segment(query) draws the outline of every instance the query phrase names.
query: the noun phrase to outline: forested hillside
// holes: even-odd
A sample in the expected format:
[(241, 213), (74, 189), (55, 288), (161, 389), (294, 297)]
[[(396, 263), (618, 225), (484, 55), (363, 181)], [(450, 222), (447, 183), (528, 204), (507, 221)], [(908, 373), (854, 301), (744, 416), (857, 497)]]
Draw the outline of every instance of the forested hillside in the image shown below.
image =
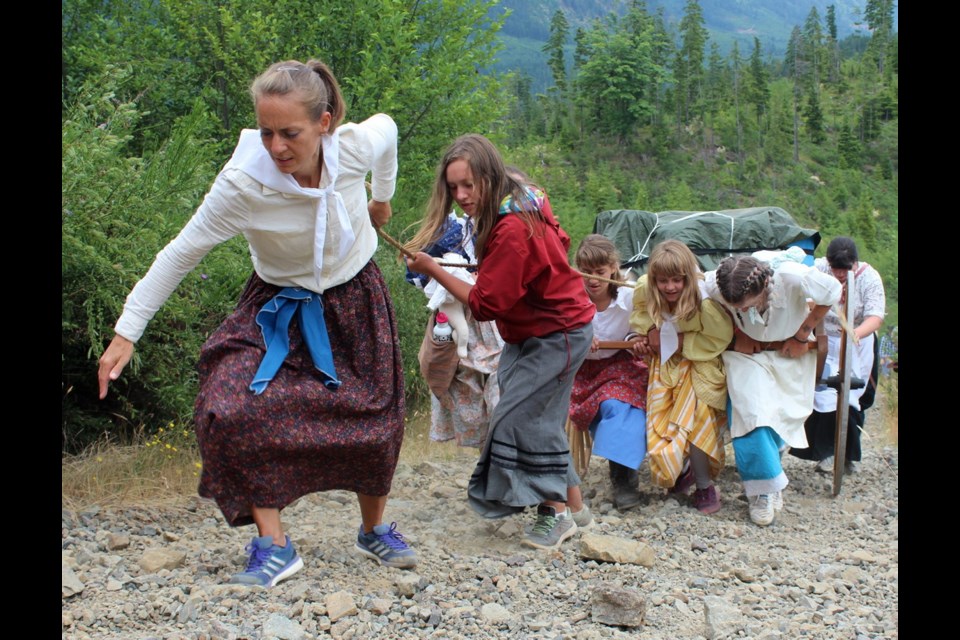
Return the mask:
[[(851, 234), (886, 281), (890, 323), (897, 323), (898, 265), (898, 45), (893, 0), (863, 0), (868, 35), (840, 37), (835, 8), (810, 8), (803, 21), (793, 25), (784, 57), (772, 58), (762, 37), (726, 50), (709, 37), (699, 2), (688, 0), (675, 24), (636, 1), (591, 23), (575, 26), (561, 10), (549, 13), (545, 53), (550, 89), (536, 93), (528, 75), (491, 73), (502, 50), (497, 3), (478, 0), (378, 0), (376, 8), (358, 0), (283, 0), (210, 3), (202, 0), (62, 0), (62, 428), (64, 449), (77, 449), (107, 430), (126, 435), (190, 421), (199, 344), (230, 310), (251, 268), (242, 238), (215, 249), (183, 283), (147, 329), (134, 362), (103, 403), (96, 400), (95, 366), (128, 291), (189, 217), (231, 151), (241, 128), (255, 126), (247, 88), (253, 77), (273, 60), (320, 57), (337, 73), (348, 101), (347, 118), (356, 121), (380, 111), (392, 114), (400, 129), (400, 177), (389, 234), (405, 239), (422, 214), (440, 152), (457, 135), (473, 130), (493, 136), (508, 161), (527, 170), (549, 193), (556, 212), (576, 242), (591, 229), (595, 213), (610, 208), (707, 210), (762, 205), (780, 206), (825, 235)], [(399, 318), (411, 409), (426, 396), (415, 361), (426, 315), (423, 296), (405, 283), (393, 249), (381, 247), (377, 256), (391, 287)]]
[[(717, 43), (722, 54), (729, 55), (735, 41), (741, 49), (751, 47), (754, 36), (760, 38), (765, 57), (783, 58), (789, 42), (792, 26), (803, 23), (814, 6), (824, 16), (828, 6), (832, 6), (839, 39), (857, 35), (859, 40), (870, 35), (864, 16), (864, 0), (806, 0), (802, 2), (784, 2), (780, 0), (739, 0), (735, 2), (708, 2), (702, 4), (704, 24), (710, 35), (711, 42)], [(503, 0), (492, 9), (492, 16), (505, 16), (501, 37), (506, 45), (492, 67), (498, 73), (517, 72), (529, 76), (535, 92), (543, 92), (550, 84), (550, 76), (542, 46), (550, 37), (549, 27), (551, 16), (558, 10), (562, 10), (573, 31), (580, 27), (589, 28), (593, 22), (612, 13), (621, 17), (630, 7), (630, 0)], [(649, 13), (659, 15), (676, 40), (676, 32), (684, 14), (685, 0), (646, 0), (644, 7)], [(892, 18), (895, 30), (898, 20), (898, 8), (894, 5)]]

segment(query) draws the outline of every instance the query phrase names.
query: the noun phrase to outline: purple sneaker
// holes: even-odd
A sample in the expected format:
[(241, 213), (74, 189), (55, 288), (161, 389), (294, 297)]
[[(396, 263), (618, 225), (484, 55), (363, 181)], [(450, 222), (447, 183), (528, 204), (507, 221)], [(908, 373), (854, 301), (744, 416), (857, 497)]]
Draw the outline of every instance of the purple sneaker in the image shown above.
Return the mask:
[(682, 494), (686, 495), (690, 487), (694, 485), (695, 481), (694, 471), (693, 473), (692, 465), (688, 465), (685, 471), (683, 471), (677, 479), (673, 487), (667, 491), (671, 494)]
[(698, 489), (694, 491), (693, 498), (694, 505), (701, 513), (710, 514), (717, 512), (721, 507), (721, 502), (716, 487), (712, 485), (704, 489)]
[(254, 537), (246, 549), (250, 554), (246, 570), (233, 576), (229, 582), (233, 584), (240, 584), (254, 586), (272, 587), (302, 569), (303, 561), (296, 552), (290, 538), (286, 535), (286, 547), (281, 547), (274, 544), (272, 536)]
[(361, 524), (358, 535), (355, 550), (362, 555), (373, 560), (378, 561), (384, 566), (408, 569), (417, 566), (417, 556), (415, 551), (409, 547), (400, 533), (396, 531), (397, 525), (395, 521), (390, 525), (382, 524), (374, 526), (371, 533), (365, 533)]

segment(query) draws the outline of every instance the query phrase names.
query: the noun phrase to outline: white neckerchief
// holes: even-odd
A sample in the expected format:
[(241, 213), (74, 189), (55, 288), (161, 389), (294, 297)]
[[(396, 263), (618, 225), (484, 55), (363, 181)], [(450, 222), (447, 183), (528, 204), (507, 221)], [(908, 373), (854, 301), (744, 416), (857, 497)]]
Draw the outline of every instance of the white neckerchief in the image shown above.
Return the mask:
[(226, 166), (239, 169), (266, 187), (285, 194), (317, 199), (314, 238), (314, 276), (319, 288), (329, 210), (328, 201), (331, 195), (336, 215), (341, 228), (339, 252), (339, 259), (344, 259), (354, 244), (356, 239), (342, 196), (334, 189), (339, 169), (339, 130), (321, 136), (324, 163), (330, 180), (326, 188), (305, 188), (299, 185), (293, 175), (280, 172), (261, 142), (259, 129), (247, 129), (241, 132), (240, 139), (232, 157)]
[(661, 364), (667, 363), (677, 350), (679, 345), (679, 341), (678, 330), (675, 316), (671, 314), (663, 313), (663, 323), (660, 329), (660, 342)]
[[(663, 324), (660, 329), (660, 343), (661, 363), (666, 363), (679, 348), (679, 334), (677, 320), (675, 315), (664, 312), (663, 317)], [(709, 296), (709, 292), (708, 287), (704, 279), (697, 279), (697, 284), (700, 294), (701, 301), (706, 300)]]

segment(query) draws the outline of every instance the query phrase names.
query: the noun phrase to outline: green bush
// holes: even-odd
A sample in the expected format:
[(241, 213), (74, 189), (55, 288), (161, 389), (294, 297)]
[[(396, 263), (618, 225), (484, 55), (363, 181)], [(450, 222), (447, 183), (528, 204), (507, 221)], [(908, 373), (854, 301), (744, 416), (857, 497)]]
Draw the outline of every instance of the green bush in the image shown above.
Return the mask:
[(65, 107), (62, 127), (62, 449), (78, 450), (105, 432), (123, 438), (144, 427), (150, 430), (173, 419), (181, 422), (189, 418), (196, 390), (195, 363), (201, 342), (231, 308), (250, 269), (249, 257), (241, 240), (219, 248), (189, 275), (153, 320), (122, 378), (113, 384), (106, 401), (98, 401), (97, 360), (113, 335), (111, 328), (121, 312), (126, 295), (151, 264), (157, 252), (180, 231), (218, 169), (208, 140), (199, 137), (207, 124), (207, 116), (201, 107), (179, 120), (169, 141), (147, 157), (132, 156), (129, 145), (141, 115), (134, 103), (114, 101), (113, 89), (125, 74), (112, 68), (102, 77), (91, 79), (74, 103)]

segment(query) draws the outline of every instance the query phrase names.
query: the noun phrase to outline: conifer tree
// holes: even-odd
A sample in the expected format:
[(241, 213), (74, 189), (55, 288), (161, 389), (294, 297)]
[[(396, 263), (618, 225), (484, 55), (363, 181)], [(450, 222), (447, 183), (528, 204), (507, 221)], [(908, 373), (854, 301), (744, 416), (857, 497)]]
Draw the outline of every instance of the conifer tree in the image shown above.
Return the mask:
[(840, 53), (838, 35), (837, 30), (835, 5), (829, 5), (826, 10), (827, 41), (827, 45), (829, 53), (829, 79), (831, 83), (837, 83), (840, 78)]
[(548, 55), (548, 64), (553, 77), (555, 86), (559, 91), (562, 100), (566, 94), (567, 81), (564, 49), (568, 36), (569, 24), (563, 11), (559, 8), (553, 15), (550, 24), (550, 37), (541, 50)]
[(804, 53), (805, 57), (808, 62), (808, 89), (819, 94), (819, 86), (821, 78), (823, 59), (823, 33), (819, 13), (814, 5), (806, 18), (803, 29), (803, 36), (805, 48)]
[(688, 123), (693, 115), (702, 112), (703, 71), (704, 51), (708, 36), (703, 15), (698, 0), (687, 0), (679, 27), (681, 38), (681, 46), (677, 54), (674, 70), (677, 87), (676, 97), (677, 101), (678, 123)]

